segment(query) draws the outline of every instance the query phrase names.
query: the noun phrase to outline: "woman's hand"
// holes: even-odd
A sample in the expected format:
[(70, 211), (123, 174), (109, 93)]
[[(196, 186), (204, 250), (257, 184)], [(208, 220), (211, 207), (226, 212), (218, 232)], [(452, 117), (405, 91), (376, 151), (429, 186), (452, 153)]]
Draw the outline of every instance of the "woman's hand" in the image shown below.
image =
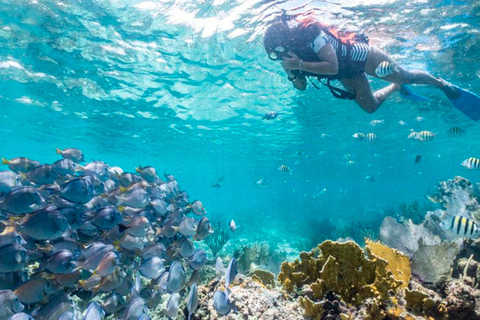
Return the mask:
[(288, 52), (288, 55), (291, 57), (285, 56), (284, 56), (281, 63), (284, 69), (289, 70), (299, 70), (300, 66), (300, 60), (298, 56), (292, 52)]

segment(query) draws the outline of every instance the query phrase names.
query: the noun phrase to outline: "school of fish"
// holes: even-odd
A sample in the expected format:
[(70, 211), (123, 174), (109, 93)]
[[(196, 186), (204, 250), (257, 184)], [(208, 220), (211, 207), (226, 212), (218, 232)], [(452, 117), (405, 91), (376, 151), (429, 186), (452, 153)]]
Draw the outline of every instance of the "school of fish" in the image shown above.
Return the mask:
[[(101, 320), (108, 316), (114, 319), (131, 320), (135, 319), (147, 320), (162, 300), (167, 301), (166, 308), (154, 311), (172, 319), (179, 313), (179, 299), (185, 299), (190, 318), (198, 306), (197, 288), (200, 271), (207, 262), (206, 251), (196, 248), (195, 242), (203, 240), (213, 232), (203, 204), (199, 201), (189, 202), (187, 193), (181, 191), (174, 176), (165, 174), (165, 180), (159, 178), (154, 167), (137, 167), (135, 173), (124, 172), (120, 167), (112, 167), (100, 160), (82, 164), (85, 160), (82, 151), (75, 149), (56, 150), (63, 157), (50, 165), (26, 158), (2, 159), (2, 164), (9, 167), (0, 173), (0, 320), (14, 319), (61, 320), (72, 319)], [(75, 295), (89, 306), (81, 311), (74, 301)], [(228, 298), (219, 302), (223, 312), (228, 308)]]

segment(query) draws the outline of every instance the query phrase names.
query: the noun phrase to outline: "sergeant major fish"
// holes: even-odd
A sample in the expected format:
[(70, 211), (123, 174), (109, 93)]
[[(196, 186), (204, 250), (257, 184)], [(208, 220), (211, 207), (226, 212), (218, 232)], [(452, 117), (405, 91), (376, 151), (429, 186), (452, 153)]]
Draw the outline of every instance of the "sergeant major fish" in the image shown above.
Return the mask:
[(471, 157), (466, 159), (460, 164), (463, 166), (467, 168), (468, 169), (480, 169), (480, 160), (479, 158)]
[(479, 237), (480, 231), (478, 223), (468, 218), (457, 215), (455, 216), (449, 217), (443, 220), (440, 224), (441, 228), (445, 230), (448, 234), (455, 237), (464, 238), (470, 238), (475, 239)]
[(399, 72), (399, 70), (397, 66), (395, 64), (388, 61), (383, 61), (376, 67), (375, 72), (375, 73), (378, 77), (383, 78), (394, 73), (395, 72)]
[(292, 174), (292, 170), (287, 166), (285, 165), (281, 165), (278, 169), (278, 171), (286, 173), (288, 173)]

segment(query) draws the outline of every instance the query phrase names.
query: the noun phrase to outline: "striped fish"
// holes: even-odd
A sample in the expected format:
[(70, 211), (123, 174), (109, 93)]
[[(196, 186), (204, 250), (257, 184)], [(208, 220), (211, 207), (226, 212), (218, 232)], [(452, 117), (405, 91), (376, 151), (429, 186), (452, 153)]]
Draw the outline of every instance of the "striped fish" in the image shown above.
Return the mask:
[(360, 140), (360, 141), (365, 139), (365, 134), (361, 133), (356, 133), (352, 135), (354, 136), (353, 137), (358, 140)]
[(462, 129), (458, 127), (454, 127), (450, 128), (447, 132), (448, 134), (456, 136), (459, 135), (463, 134), (465, 131)]
[(372, 143), (376, 141), (378, 136), (373, 133), (368, 133), (367, 135), (366, 133), (365, 139), (367, 142)]
[(408, 135), (407, 139), (417, 139), (417, 132), (412, 132)]
[(480, 234), (480, 230), (477, 222), (462, 216), (455, 216), (449, 217), (445, 219), (440, 223), (440, 227), (445, 230), (449, 234), (461, 238), (478, 238)]
[(464, 160), (461, 164), (463, 166), (467, 168), (468, 169), (480, 169), (480, 159), (474, 157), (470, 157), (470, 158)]
[(398, 72), (398, 68), (394, 64), (387, 61), (382, 61), (377, 67), (375, 70), (375, 74), (379, 77), (382, 78), (392, 74), (395, 72)]
[(425, 141), (432, 140), (435, 136), (436, 134), (430, 131), (425, 131), (427, 130), (419, 132), (416, 135), (416, 139), (423, 141)]
[(384, 124), (384, 120), (383, 119), (381, 120), (372, 120), (370, 123), (371, 126), (375, 126), (379, 125)]
[(286, 165), (282, 165), (277, 169), (281, 172), (288, 173), (292, 174), (292, 170), (287, 166)]

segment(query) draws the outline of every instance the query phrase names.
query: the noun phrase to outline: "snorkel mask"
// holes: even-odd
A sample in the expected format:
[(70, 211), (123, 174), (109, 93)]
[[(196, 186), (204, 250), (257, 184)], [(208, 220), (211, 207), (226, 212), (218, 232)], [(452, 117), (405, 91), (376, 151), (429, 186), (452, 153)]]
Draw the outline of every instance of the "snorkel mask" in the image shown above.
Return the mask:
[(273, 23), (268, 27), (265, 33), (264, 40), (264, 46), (269, 58), (275, 61), (281, 60), (287, 55), (290, 50), (291, 37), (291, 33), (287, 22), (288, 18), (284, 11), (281, 16)]
[(285, 55), (288, 55), (288, 46), (286, 49), (285, 47), (280, 45), (280, 46), (275, 47), (273, 50), (268, 53), (268, 57), (272, 60), (275, 61), (282, 60)]

